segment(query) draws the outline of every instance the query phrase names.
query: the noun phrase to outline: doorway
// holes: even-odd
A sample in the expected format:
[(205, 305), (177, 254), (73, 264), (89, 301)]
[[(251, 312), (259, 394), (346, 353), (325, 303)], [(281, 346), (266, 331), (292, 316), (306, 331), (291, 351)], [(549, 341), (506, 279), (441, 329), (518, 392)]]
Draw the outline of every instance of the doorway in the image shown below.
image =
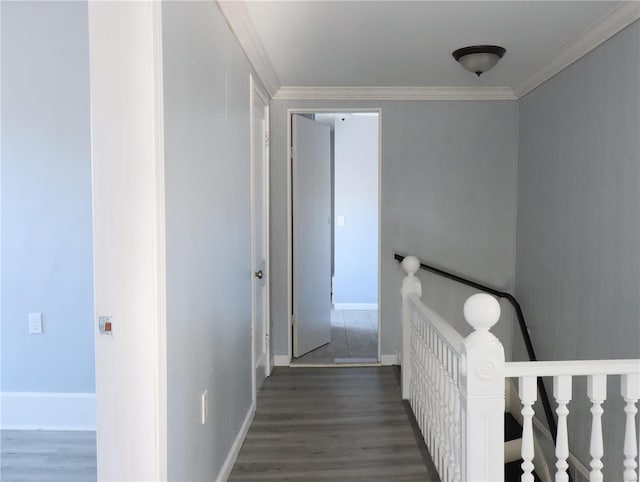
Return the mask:
[(260, 89), (251, 75), (251, 207), (252, 243), (251, 250), (253, 279), (251, 296), (252, 302), (252, 397), (255, 403), (257, 393), (271, 370), (271, 363), (269, 339), (270, 328), (269, 317), (269, 234), (268, 230), (269, 220), (269, 130), (268, 125), (269, 115), (268, 98)]
[(296, 365), (319, 365), (374, 364), (379, 362), (379, 321), (378, 316), (380, 248), (380, 111), (313, 110), (290, 112), (292, 276), (291, 291), (291, 364)]

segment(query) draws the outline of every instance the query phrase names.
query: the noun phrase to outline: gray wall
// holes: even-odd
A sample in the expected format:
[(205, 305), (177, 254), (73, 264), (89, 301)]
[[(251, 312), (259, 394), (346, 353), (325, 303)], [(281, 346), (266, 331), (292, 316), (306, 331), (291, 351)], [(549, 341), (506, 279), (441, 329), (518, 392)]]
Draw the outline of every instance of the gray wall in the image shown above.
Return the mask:
[[(378, 184), (378, 144), (378, 115), (345, 115), (335, 121), (334, 134), (334, 235), (334, 272), (335, 280), (333, 296), (334, 303), (359, 303), (376, 304), (378, 300)], [(337, 219), (343, 215), (346, 223), (340, 227)]]
[[(173, 480), (208, 481), (215, 480), (251, 405), (250, 186), (249, 67), (240, 48), (214, 2), (167, 2), (163, 6), (166, 186), (167, 276), (168, 456), (169, 479)], [(200, 420), (200, 395), (206, 388), (209, 399), (209, 421), (203, 427)]]
[[(637, 22), (520, 100), (520, 130), (516, 291), (532, 331), (532, 338), (541, 360), (624, 358), (640, 358), (640, 140), (640, 24)], [(606, 480), (621, 480), (621, 442), (623, 431), (618, 381), (610, 379), (609, 400), (605, 403), (604, 434), (610, 444), (604, 458)], [(590, 421), (584, 382), (575, 382), (573, 410), (569, 420), (578, 455), (587, 462), (588, 446), (585, 428)]]
[[(483, 102), (470, 101), (424, 102), (408, 101), (348, 102), (312, 101), (272, 101), (271, 119), (271, 309), (273, 349), (275, 355), (287, 355), (288, 283), (287, 192), (287, 108), (331, 109), (335, 112), (358, 108), (382, 108), (381, 239), (381, 339), (383, 355), (394, 355), (400, 344), (400, 286), (402, 271), (393, 258), (394, 252), (414, 254), (430, 262), (486, 282), (502, 289), (512, 290), (514, 278), (518, 106), (515, 101)], [(460, 329), (466, 330), (462, 315), (462, 304), (472, 291), (425, 274), (425, 299)], [(498, 328), (498, 334), (510, 352), (511, 324), (503, 321)]]
[[(2, 250), (1, 255), (1, 340), (2, 391), (39, 392), (95, 392), (93, 321), (92, 225), (91, 212), (91, 164), (89, 120), (89, 76), (87, 6), (84, 2), (2, 2), (1, 51), (2, 90), (1, 215)], [(43, 312), (44, 335), (29, 335), (27, 316), (28, 312)]]

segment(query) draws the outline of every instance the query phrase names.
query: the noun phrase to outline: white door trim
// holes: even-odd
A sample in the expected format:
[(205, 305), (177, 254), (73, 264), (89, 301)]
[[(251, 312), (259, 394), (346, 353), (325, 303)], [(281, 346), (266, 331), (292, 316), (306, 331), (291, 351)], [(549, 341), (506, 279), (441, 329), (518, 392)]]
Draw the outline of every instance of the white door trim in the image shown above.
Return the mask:
[[(381, 283), (382, 253), (381, 249), (382, 229), (382, 121), (382, 108), (346, 108), (337, 107), (333, 108), (287, 108), (287, 158), (286, 162), (287, 180), (287, 318), (288, 356), (289, 363), (291, 363), (293, 351), (292, 346), (293, 341), (292, 330), (293, 300), (292, 292), (293, 286), (293, 191), (292, 162), (291, 150), (292, 142), (292, 114), (335, 113), (378, 113), (378, 119), (378, 307), (379, 311), (378, 322), (378, 361), (381, 361), (381, 342), (382, 336), (380, 311), (383, 305), (381, 294)], [(284, 360), (280, 357), (278, 366), (283, 364)]]
[[(255, 81), (254, 76), (250, 73), (250, 160), (251, 164), (250, 173), (251, 217), (251, 266), (252, 286), (251, 293), (252, 315), (251, 331), (252, 383), (252, 400), (256, 402), (257, 390), (257, 382), (255, 370), (256, 361), (255, 356), (256, 343), (265, 343), (265, 377), (269, 376), (272, 370), (270, 330), (270, 301), (269, 236), (269, 141), (269, 108), (268, 97), (262, 90), (259, 83)], [(258, 269), (254, 264), (255, 246), (255, 193), (253, 188), (254, 184), (254, 160), (255, 156), (254, 147), (254, 107), (257, 100), (264, 106), (264, 113), (265, 121), (263, 134), (265, 138), (263, 157), (263, 191), (264, 195), (263, 214), (263, 235), (265, 258), (265, 269), (266, 273), (265, 284), (265, 303), (263, 332), (266, 338), (262, 340), (257, 340), (255, 332), (255, 296), (253, 274)]]
[(155, 129), (156, 151), (156, 207), (157, 271), (156, 279), (157, 324), (157, 354), (158, 362), (156, 366), (155, 380), (157, 397), (156, 406), (158, 417), (156, 424), (158, 458), (157, 463), (157, 473), (160, 480), (168, 480), (168, 430), (167, 351), (167, 295), (166, 245), (165, 166), (165, 146), (163, 62), (163, 44), (162, 5), (158, 3), (153, 6), (154, 63), (155, 75), (155, 110), (156, 122)]

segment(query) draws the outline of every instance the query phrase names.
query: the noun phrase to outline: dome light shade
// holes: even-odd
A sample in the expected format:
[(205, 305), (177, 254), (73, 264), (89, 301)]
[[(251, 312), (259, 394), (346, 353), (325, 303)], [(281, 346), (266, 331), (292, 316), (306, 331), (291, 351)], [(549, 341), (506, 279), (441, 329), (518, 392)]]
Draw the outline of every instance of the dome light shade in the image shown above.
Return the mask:
[(506, 51), (503, 47), (488, 45), (480, 45), (461, 48), (452, 53), (453, 57), (461, 64), (463, 68), (478, 75), (478, 76), (494, 67), (500, 58), (504, 55)]

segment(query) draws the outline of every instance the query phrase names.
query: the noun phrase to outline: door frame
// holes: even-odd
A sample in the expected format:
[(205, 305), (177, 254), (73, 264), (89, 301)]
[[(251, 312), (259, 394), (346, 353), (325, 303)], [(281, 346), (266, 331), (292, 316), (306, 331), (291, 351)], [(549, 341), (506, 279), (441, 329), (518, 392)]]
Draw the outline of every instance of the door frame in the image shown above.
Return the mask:
[[(255, 403), (257, 397), (256, 360), (255, 353), (256, 343), (265, 343), (265, 378), (270, 375), (273, 367), (270, 330), (270, 270), (269, 221), (270, 178), (269, 135), (270, 131), (269, 122), (269, 97), (259, 83), (255, 81), (254, 76), (250, 73), (250, 178), (251, 212), (251, 317), (251, 341), (252, 399)], [(257, 100), (264, 106), (264, 123), (263, 182), (264, 203), (263, 208), (263, 237), (265, 257), (265, 267), (266, 275), (264, 291), (265, 299), (264, 322), (263, 331), (265, 340), (256, 340), (255, 331), (255, 323), (256, 309), (255, 305), (254, 276), (256, 269), (254, 264), (255, 246), (255, 205), (254, 178), (254, 160), (255, 156), (254, 147), (255, 134), (254, 125), (254, 107)]]
[[(378, 351), (377, 355), (378, 363), (357, 364), (348, 364), (352, 366), (375, 366), (381, 364), (381, 318), (380, 314), (382, 306), (381, 287), (381, 270), (382, 264), (381, 249), (382, 227), (382, 107), (365, 108), (340, 108), (342, 107), (328, 108), (287, 108), (287, 163), (287, 281), (287, 322), (288, 358), (290, 367), (293, 359), (293, 336), (292, 332), (293, 326), (292, 320), (293, 315), (293, 191), (292, 152), (292, 120), (294, 114), (337, 113), (353, 114), (362, 113), (378, 113), (378, 118)], [(304, 364), (305, 367), (314, 366), (313, 364)], [(317, 366), (328, 366), (321, 364)], [(328, 365), (333, 367), (339, 365)]]

